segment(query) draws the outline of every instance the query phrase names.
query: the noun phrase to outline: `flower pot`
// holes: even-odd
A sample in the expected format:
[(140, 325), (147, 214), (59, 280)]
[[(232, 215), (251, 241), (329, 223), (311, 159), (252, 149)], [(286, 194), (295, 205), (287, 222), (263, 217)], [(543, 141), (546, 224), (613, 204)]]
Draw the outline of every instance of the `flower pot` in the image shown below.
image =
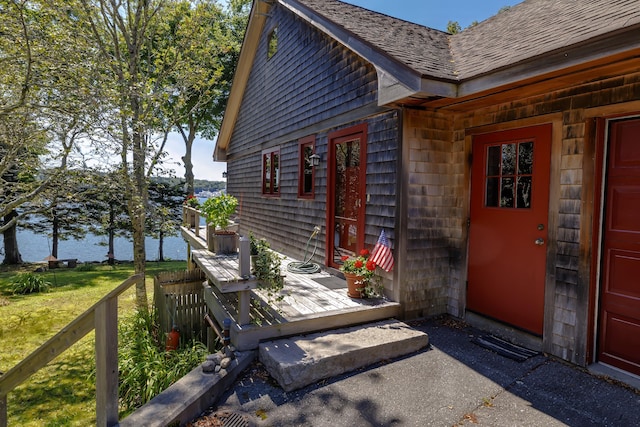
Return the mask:
[(238, 245), (237, 240), (238, 235), (234, 232), (224, 232), (218, 231), (214, 233), (212, 237), (213, 245), (212, 249), (209, 245), (209, 250), (213, 250), (217, 254), (237, 254)]
[(364, 286), (363, 280), (365, 279), (361, 276), (346, 272), (344, 274), (347, 284), (348, 290), (347, 295), (352, 298), (362, 298), (363, 296), (361, 290)]

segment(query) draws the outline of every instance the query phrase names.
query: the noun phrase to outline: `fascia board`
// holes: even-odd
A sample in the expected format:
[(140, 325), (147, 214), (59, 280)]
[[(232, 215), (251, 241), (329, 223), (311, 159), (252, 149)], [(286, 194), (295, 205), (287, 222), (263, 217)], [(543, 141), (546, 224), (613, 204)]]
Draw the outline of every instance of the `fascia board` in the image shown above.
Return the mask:
[(271, 4), (260, 0), (258, 0), (253, 3), (248, 22), (233, 80), (227, 104), (219, 132), (214, 149), (213, 156), (214, 161), (222, 161), (226, 160), (226, 150), (230, 141), (237, 118), (246, 87), (255, 57), (260, 39)]

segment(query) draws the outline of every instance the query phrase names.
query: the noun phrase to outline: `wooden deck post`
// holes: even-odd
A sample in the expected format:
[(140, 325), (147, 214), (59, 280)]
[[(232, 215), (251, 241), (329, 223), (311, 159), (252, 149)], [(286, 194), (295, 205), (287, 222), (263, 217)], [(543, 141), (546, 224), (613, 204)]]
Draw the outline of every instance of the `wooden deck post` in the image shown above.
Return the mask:
[(118, 424), (118, 341), (117, 318), (117, 298), (111, 298), (104, 301), (95, 308), (95, 340), (96, 362), (96, 426), (101, 427), (114, 426)]
[(238, 296), (238, 318), (239, 316), (238, 323), (240, 325), (245, 325), (250, 323), (250, 304), (251, 294), (249, 290), (243, 290), (237, 292)]

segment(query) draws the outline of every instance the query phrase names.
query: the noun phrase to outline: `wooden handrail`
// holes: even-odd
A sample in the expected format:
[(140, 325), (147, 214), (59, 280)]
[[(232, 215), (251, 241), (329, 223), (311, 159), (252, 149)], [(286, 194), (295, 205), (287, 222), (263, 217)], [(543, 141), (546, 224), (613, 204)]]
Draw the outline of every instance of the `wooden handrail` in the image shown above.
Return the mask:
[(11, 369), (0, 377), (0, 427), (6, 427), (8, 422), (7, 409), (7, 395), (31, 376), (90, 332), (95, 328), (96, 384), (96, 426), (112, 426), (118, 424), (118, 382), (117, 339), (117, 297), (133, 285), (144, 280), (144, 274), (138, 274), (130, 277), (66, 326), (55, 335)]
[(189, 215), (194, 213), (195, 217), (195, 225), (194, 229), (195, 235), (199, 237), (200, 231), (200, 216), (201, 212), (197, 209), (189, 206), (183, 205), (183, 224), (189, 225)]

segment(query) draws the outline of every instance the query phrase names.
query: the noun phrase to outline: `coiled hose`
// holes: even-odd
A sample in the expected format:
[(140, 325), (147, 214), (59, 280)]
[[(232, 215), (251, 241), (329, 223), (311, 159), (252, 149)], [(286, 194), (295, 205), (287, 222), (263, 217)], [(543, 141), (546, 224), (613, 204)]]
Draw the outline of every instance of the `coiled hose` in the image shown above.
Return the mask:
[[(320, 271), (320, 267), (317, 263), (313, 263), (309, 262), (315, 254), (317, 249), (318, 238), (317, 237), (320, 231), (320, 226), (315, 226), (311, 235), (306, 244), (305, 249), (303, 260), (305, 261), (300, 262), (292, 262), (286, 266), (289, 272), (301, 274), (312, 274)], [(310, 242), (313, 237), (316, 237), (315, 243), (313, 251), (309, 257), (306, 257)]]

